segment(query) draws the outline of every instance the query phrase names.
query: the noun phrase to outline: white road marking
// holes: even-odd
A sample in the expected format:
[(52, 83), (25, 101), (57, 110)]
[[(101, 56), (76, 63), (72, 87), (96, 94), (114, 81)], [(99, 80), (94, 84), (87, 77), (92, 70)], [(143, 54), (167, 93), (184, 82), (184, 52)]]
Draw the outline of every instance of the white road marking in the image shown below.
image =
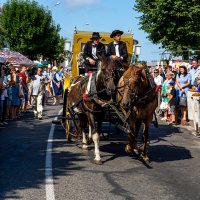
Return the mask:
[[(55, 196), (54, 189), (53, 181), (52, 166), (52, 153), (53, 137), (55, 128), (55, 124), (52, 124), (51, 127), (47, 143), (46, 155), (45, 170), (45, 175), (46, 191), (46, 200), (55, 200)], [(59, 115), (61, 114), (62, 110), (63, 109), (61, 109), (58, 114)], [(57, 120), (57, 118), (56, 116), (54, 120)]]

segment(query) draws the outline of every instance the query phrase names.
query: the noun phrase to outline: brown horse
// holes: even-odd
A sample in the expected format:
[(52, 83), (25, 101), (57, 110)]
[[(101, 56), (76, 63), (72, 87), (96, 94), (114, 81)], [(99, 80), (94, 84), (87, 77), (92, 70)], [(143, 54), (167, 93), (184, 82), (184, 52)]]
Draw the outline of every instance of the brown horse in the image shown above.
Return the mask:
[(147, 73), (145, 71), (145, 67), (138, 63), (134, 65), (131, 65), (121, 78), (118, 84), (119, 92), (117, 96), (117, 101), (123, 109), (121, 109), (126, 111), (130, 110), (129, 115), (127, 121), (130, 127), (130, 133), (128, 134), (128, 138), (129, 142), (126, 146), (125, 150), (129, 153), (134, 153), (139, 156), (138, 150), (138, 146), (137, 141), (139, 130), (142, 124), (143, 127), (142, 142), (143, 140), (141, 157), (145, 162), (149, 160), (147, 153), (147, 149), (148, 135), (149, 127), (152, 121), (154, 112), (157, 106), (157, 97), (156, 86), (152, 88), (149, 86), (149, 82), (147, 77)]
[[(88, 134), (89, 141), (93, 140), (95, 147), (95, 155), (94, 162), (97, 164), (101, 164), (101, 159), (99, 149), (99, 136), (101, 124), (103, 116), (103, 110), (107, 103), (109, 103), (111, 100), (112, 91), (115, 89), (113, 71), (114, 70), (113, 65), (110, 65), (108, 60), (103, 59), (99, 63), (99, 70), (96, 76), (96, 94), (91, 94), (87, 92), (90, 87), (90, 82), (91, 76), (83, 77), (77, 77), (73, 82), (69, 91), (67, 98), (67, 107), (69, 110), (71, 115), (77, 115), (79, 120), (78, 128), (80, 133), (82, 134), (82, 144), (83, 142), (82, 148), (87, 150), (88, 145), (88, 141), (86, 138), (85, 127), (88, 122), (89, 128), (89, 136)], [(97, 118), (98, 125), (96, 129), (95, 118)]]

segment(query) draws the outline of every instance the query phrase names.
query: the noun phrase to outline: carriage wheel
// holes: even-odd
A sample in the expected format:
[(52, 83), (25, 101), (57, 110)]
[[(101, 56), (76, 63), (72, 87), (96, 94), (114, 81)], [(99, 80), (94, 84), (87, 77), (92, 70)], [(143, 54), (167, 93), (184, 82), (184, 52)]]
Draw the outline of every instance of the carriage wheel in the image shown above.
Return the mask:
[(67, 110), (65, 123), (66, 137), (67, 141), (71, 141), (71, 128), (72, 124), (70, 119), (70, 115), (68, 111)]
[(70, 115), (68, 111), (68, 98), (67, 100), (68, 93), (68, 89), (65, 89), (63, 101), (63, 117), (65, 118), (62, 123), (63, 123), (63, 126), (66, 132), (66, 137), (67, 141), (71, 141), (70, 128), (71, 128)]

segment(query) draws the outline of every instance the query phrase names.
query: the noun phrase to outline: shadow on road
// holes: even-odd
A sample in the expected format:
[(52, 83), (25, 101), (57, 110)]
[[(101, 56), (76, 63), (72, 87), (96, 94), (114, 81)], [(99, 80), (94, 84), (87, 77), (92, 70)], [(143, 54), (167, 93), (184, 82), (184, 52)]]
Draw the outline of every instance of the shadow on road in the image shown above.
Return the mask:
[[(37, 120), (33, 120), (33, 115), (30, 111), (30, 113), (25, 113), (23, 119), (15, 121), (10, 122), (6, 129), (0, 130), (0, 195), (0, 199), (24, 199), (25, 196), (27, 200), (28, 199), (45, 199), (45, 161), (47, 141), (50, 129), (51, 123), (51, 119), (41, 121)], [(82, 168), (76, 165), (76, 161), (82, 161), (79, 154), (68, 152), (53, 153), (53, 157), (58, 166), (54, 169), (55, 177), (62, 176), (66, 176), (70, 174), (68, 168), (78, 169)], [(53, 107), (46, 112), (46, 116), (50, 116), (54, 117), (59, 112)], [(66, 141), (58, 141), (54, 143), (55, 147), (66, 145)], [(64, 132), (61, 137), (64, 138)]]
[[(192, 158), (191, 154), (189, 150), (182, 146), (179, 146), (172, 143), (170, 143), (169, 138), (175, 135), (179, 135), (182, 134), (182, 133), (179, 128), (167, 125), (161, 125), (160, 124), (158, 129), (153, 127), (153, 125), (150, 129), (149, 134), (150, 141), (149, 139), (149, 150), (148, 148), (150, 160), (154, 162), (161, 162), (174, 161), (181, 160), (190, 159)], [(100, 142), (100, 151), (108, 154), (112, 154), (112, 156), (105, 156), (109, 158), (104, 159), (104, 163), (111, 161), (119, 157), (128, 156), (128, 155), (125, 151), (125, 146), (127, 143), (127, 137), (125, 133), (120, 132), (119, 134), (111, 134), (110, 137), (110, 143)], [(141, 140), (142, 136), (141, 130), (138, 139), (138, 144), (139, 148), (141, 148), (142, 142)], [(133, 159), (137, 159), (138, 161), (138, 157), (137, 157), (130, 155)]]

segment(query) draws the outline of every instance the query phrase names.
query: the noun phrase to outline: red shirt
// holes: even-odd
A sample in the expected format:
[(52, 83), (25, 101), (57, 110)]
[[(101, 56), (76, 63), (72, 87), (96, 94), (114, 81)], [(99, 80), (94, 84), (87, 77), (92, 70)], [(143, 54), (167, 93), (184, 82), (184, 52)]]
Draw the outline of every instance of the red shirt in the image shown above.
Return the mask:
[(26, 74), (23, 72), (19, 73), (19, 76), (22, 77), (23, 82), (26, 87), (27, 85), (27, 81), (26, 83), (27, 78)]

